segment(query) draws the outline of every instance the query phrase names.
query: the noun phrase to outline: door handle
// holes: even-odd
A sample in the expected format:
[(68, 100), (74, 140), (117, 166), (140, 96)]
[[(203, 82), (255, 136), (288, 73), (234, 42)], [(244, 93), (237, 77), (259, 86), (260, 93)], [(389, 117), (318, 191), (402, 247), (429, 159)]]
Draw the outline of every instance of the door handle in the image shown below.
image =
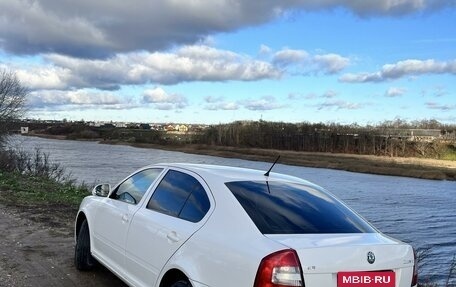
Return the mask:
[(128, 214), (124, 214), (123, 216), (122, 214), (122, 222), (127, 223), (129, 221), (129, 217)]
[(169, 233), (168, 232), (167, 237), (171, 243), (175, 243), (179, 241), (180, 239), (176, 232), (174, 231), (173, 231)]

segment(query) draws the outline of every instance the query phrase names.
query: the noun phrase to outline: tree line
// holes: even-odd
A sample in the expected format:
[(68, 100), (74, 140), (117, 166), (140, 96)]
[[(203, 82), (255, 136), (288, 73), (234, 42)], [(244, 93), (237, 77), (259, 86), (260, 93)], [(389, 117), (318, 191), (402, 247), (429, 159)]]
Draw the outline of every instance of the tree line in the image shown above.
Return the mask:
[(374, 126), (368, 126), (315, 123), (292, 123), (257, 121), (247, 122), (240, 121), (227, 124), (214, 125), (205, 130), (199, 139), (199, 143), (226, 146), (315, 152), (346, 153), (350, 154), (379, 155), (395, 157), (409, 157), (413, 156), (433, 158), (440, 158), (449, 152), (456, 152), (456, 126), (442, 124), (434, 120), (427, 120), (412, 122), (408, 122), (401, 120), (387, 121)]
[[(226, 124), (212, 125), (197, 134), (193, 133), (174, 135), (163, 131), (135, 128), (97, 127), (89, 126), (84, 123), (27, 123), (30, 129), (37, 133), (64, 136), (68, 139), (86, 139), (135, 143), (149, 143), (163, 145), (182, 145), (189, 144), (284, 150), (372, 155), (395, 157), (417, 157), (443, 159), (456, 159), (456, 125), (446, 125), (434, 120), (426, 120), (409, 122), (398, 120), (388, 121), (375, 125), (360, 126), (356, 124), (346, 125), (331, 123), (293, 123), (258, 121), (238, 121)], [(17, 129), (23, 124), (19, 121), (15, 125)]]

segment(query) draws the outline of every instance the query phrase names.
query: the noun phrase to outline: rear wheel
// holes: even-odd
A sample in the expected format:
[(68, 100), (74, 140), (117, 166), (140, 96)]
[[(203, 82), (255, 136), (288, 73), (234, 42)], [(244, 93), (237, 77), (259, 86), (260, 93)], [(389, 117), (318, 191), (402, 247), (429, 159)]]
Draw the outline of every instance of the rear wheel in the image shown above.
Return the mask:
[(171, 285), (170, 287), (191, 287), (191, 285), (189, 281), (187, 280), (180, 280), (172, 284)]
[(87, 220), (84, 220), (81, 226), (77, 239), (75, 248), (75, 252), (74, 261), (75, 265), (78, 270), (89, 270), (93, 268), (95, 264), (95, 259), (92, 257), (90, 247), (90, 235)]

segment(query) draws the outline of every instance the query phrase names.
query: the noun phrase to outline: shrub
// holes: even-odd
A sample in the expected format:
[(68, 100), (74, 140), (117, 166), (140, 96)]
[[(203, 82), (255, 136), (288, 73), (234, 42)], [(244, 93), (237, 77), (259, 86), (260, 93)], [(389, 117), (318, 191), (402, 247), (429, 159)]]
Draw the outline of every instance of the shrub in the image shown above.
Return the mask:
[(72, 182), (70, 175), (66, 173), (64, 168), (59, 164), (51, 162), (49, 158), (49, 154), (42, 152), (40, 149), (36, 149), (32, 152), (28, 152), (21, 149), (9, 148), (0, 149), (0, 171), (7, 172), (12, 172), (49, 179), (59, 182)]
[(36, 149), (32, 152), (27, 152), (23, 150), (10, 148), (5, 150), (0, 148), (0, 191), (2, 191), (2, 201), (8, 202), (19, 202), (22, 204), (35, 204), (40, 203), (50, 204), (55, 203), (64, 204), (58, 206), (69, 206), (73, 208), (78, 206), (82, 199), (89, 194), (88, 186), (84, 183), (78, 184), (71, 177), (60, 164), (50, 162), (48, 154)]

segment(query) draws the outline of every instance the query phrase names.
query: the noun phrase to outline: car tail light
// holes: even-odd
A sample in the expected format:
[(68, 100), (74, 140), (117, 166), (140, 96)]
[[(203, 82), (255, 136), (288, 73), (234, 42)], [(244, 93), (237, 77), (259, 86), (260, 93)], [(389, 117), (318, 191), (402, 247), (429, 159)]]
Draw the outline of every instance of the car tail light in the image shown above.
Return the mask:
[(297, 255), (294, 250), (288, 249), (289, 250), (284, 250), (273, 253), (263, 258), (259, 266), (256, 277), (254, 287), (278, 287), (293, 286), (304, 287), (303, 277), (301, 271), (300, 263)]
[(418, 265), (416, 253), (414, 249), (413, 248), (414, 259), (413, 274), (412, 281), (411, 285), (412, 287), (417, 285), (418, 281)]

